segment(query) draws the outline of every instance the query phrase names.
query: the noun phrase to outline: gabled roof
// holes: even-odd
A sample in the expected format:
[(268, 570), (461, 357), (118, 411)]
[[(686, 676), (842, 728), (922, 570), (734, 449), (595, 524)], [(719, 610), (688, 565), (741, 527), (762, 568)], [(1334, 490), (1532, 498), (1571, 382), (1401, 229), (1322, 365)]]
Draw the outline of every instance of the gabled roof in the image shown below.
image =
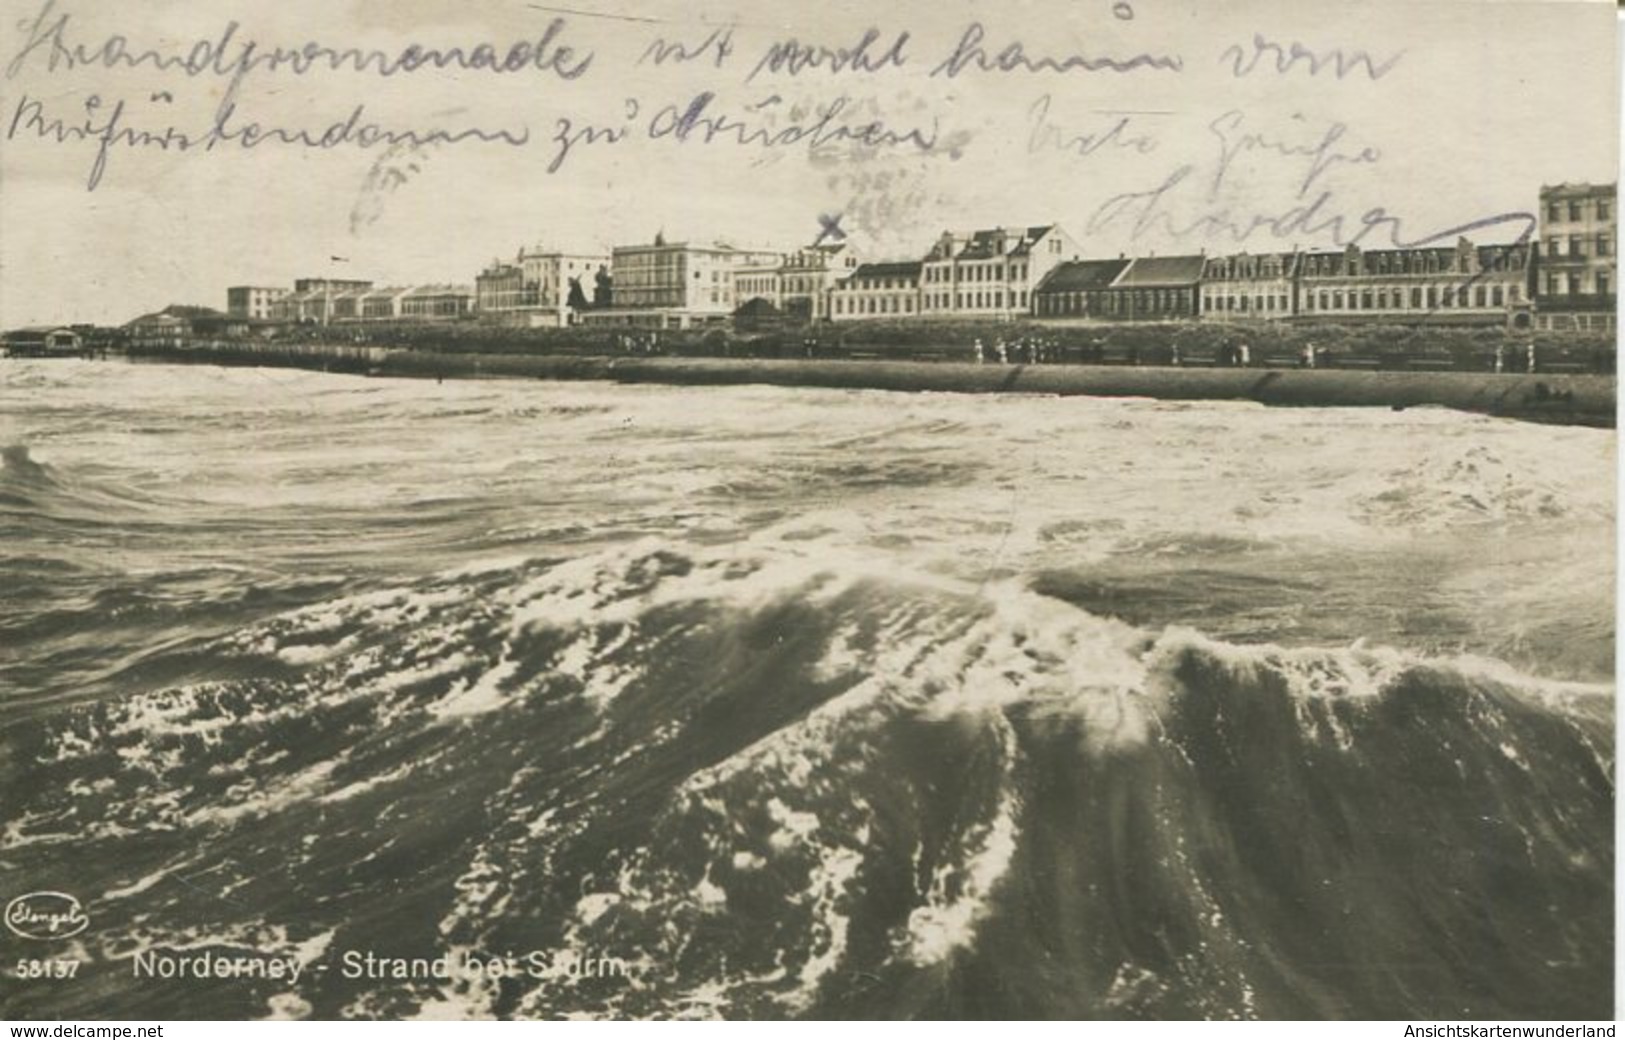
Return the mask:
[(1113, 287), (1124, 288), (1188, 287), (1197, 284), (1203, 275), (1205, 259), (1202, 255), (1191, 256), (1147, 257), (1134, 259), (1116, 281)]
[(1126, 259), (1063, 262), (1053, 269), (1036, 288), (1037, 293), (1063, 293), (1108, 288), (1130, 263)]
[[(1047, 225), (1022, 228), (1000, 228), (979, 230), (972, 233), (963, 249), (958, 254), (958, 259), (990, 259), (1002, 255), (1025, 255), (1030, 253), (1032, 246), (1052, 229), (1054, 225)], [(1006, 247), (1002, 254), (998, 248), (998, 242), (1002, 234)]]

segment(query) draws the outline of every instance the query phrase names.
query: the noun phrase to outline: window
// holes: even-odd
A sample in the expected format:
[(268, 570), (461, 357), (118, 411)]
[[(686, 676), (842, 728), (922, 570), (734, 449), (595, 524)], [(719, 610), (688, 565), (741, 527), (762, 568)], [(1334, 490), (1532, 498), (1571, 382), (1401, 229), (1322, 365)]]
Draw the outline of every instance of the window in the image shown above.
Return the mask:
[(1606, 296), (1610, 294), (1610, 282), (1608, 273), (1604, 272), (1597, 272), (1596, 277), (1596, 284), (1597, 294)]
[(1431, 310), (1438, 306), (1437, 288), (1431, 286), (1426, 289), (1426, 307)]
[(1578, 221), (1582, 219), (1582, 210), (1581, 203), (1576, 200), (1568, 202), (1568, 217), (1570, 221)]
[(1571, 235), (1568, 240), (1568, 255), (1575, 257), (1583, 257), (1585, 254), (1583, 239), (1580, 235)]
[(1596, 236), (1596, 256), (1601, 257), (1610, 256), (1612, 251), (1610, 239), (1608, 233), (1601, 233)]
[(1568, 293), (1571, 295), (1579, 295), (1583, 292), (1581, 276), (1577, 273), (1568, 275)]
[(1597, 209), (1597, 216), (1599, 220), (1606, 220), (1610, 219), (1611, 210), (1610, 201), (1606, 199), (1599, 198), (1596, 203)]
[(1492, 289), (1492, 305), (1496, 307), (1501, 307), (1505, 305), (1504, 291), (1502, 287), (1497, 286)]
[(1476, 288), (1475, 295), (1475, 304), (1479, 307), (1484, 307), (1488, 305), (1488, 292), (1485, 286), (1480, 285)]
[(1548, 220), (1551, 222), (1560, 222), (1562, 219), (1562, 209), (1560, 203), (1552, 202), (1548, 208)]

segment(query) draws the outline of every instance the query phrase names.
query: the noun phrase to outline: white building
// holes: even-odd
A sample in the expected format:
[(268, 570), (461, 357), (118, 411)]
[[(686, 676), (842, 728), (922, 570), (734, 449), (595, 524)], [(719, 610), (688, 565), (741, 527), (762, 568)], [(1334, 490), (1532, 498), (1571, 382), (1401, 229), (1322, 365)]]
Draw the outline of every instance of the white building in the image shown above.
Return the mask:
[(837, 285), (830, 293), (830, 320), (844, 322), (918, 316), (921, 309), (922, 265), (919, 261), (861, 264), (849, 277)]
[(944, 232), (923, 261), (921, 280), (921, 314), (927, 317), (1007, 320), (1023, 317), (1031, 312), (1033, 291), (1054, 266), (1079, 257), (1079, 247), (1058, 224), (1009, 229), (997, 228), (964, 233)]
[(271, 320), (276, 302), (291, 294), (290, 290), (285, 288), (245, 286), (234, 286), (227, 289), (227, 314), (232, 317), (262, 320)]
[(539, 247), (521, 250), (512, 262), (495, 261), (475, 279), (475, 307), (482, 316), (538, 327), (562, 327), (575, 323), (581, 311), (593, 306), (608, 307), (611, 259), (608, 255), (547, 250)]
[(586, 319), (592, 324), (666, 328), (683, 328), (726, 321), (740, 304), (737, 279), (742, 270), (751, 270), (761, 275), (782, 265), (783, 255), (774, 252), (745, 250), (722, 244), (705, 246), (686, 243), (668, 243), (659, 235), (651, 244), (614, 247), (611, 264), (611, 309), (592, 312)]

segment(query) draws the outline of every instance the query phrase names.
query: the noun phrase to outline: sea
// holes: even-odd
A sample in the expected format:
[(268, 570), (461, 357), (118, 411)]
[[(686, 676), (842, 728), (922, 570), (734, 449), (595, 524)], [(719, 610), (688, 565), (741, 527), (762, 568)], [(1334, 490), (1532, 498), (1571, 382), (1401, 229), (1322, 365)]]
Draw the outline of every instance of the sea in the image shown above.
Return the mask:
[(0, 1018), (610, 1018), (1603, 1019), (1614, 1015), (1615, 433), (1427, 409), (1268, 409), (1251, 404), (527, 381), (393, 380), (280, 369), (13, 359), (0, 368), (0, 869)]

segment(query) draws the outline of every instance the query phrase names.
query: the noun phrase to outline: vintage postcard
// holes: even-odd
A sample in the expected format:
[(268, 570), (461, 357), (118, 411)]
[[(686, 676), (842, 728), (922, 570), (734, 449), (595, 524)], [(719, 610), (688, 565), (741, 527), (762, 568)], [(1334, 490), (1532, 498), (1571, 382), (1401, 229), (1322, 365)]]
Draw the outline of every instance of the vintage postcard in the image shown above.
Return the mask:
[(1575, 1037), (1611, 1036), (1615, 1005), (1615, 403), (1620, 97), (1614, 4), (1463, 0), (902, 0), (891, 4), (713, 0), (0, 0), (0, 1018), (17, 1021), (747, 1019), (1403, 1020), (1428, 1037), (1450, 1022), (1556, 1019)]

